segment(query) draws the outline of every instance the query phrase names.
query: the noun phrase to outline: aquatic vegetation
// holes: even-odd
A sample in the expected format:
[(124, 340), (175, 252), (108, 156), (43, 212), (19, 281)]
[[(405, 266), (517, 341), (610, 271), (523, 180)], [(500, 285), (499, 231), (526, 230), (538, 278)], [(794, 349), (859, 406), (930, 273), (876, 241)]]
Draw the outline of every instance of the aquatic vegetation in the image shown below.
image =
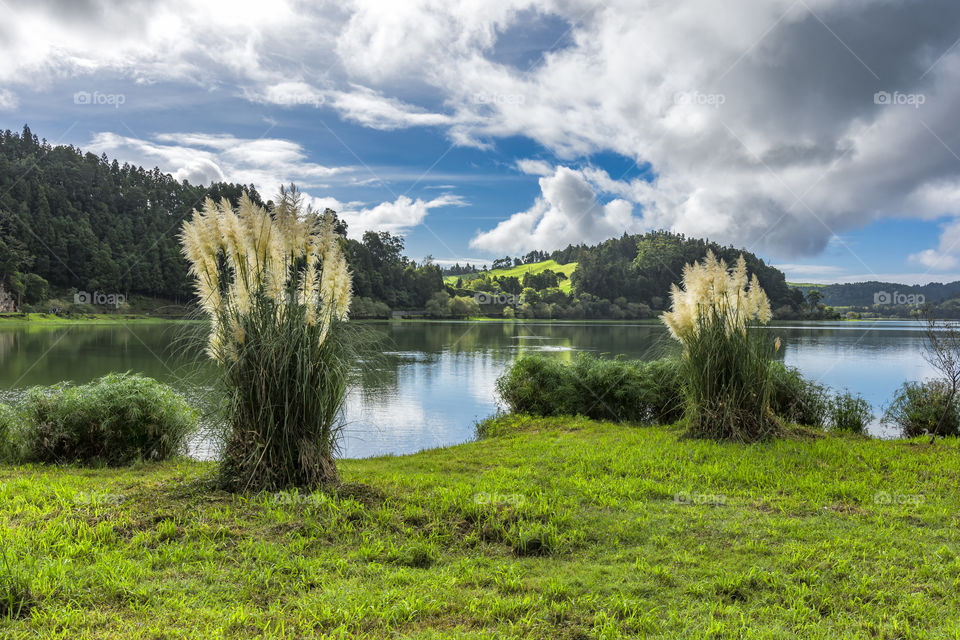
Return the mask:
[(235, 210), (226, 199), (217, 204), (210, 200), (183, 225), (182, 244), (202, 307), (212, 322), (206, 352), (221, 366), (220, 390), (225, 396), (222, 473), (226, 484), (241, 490), (298, 486), (313, 486), (337, 480), (335, 461), (340, 415), (351, 358), (346, 324), (352, 296), (351, 279), (331, 215), (319, 215), (304, 205), (298, 192), (281, 190), (277, 204), (268, 211), (244, 196)]

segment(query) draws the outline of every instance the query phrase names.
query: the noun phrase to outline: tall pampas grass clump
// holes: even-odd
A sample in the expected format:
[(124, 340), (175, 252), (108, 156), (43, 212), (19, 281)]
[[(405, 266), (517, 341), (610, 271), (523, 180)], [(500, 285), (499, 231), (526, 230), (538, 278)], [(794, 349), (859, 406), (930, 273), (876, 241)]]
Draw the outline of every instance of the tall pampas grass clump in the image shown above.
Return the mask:
[(780, 344), (756, 329), (771, 319), (770, 303), (755, 275), (748, 280), (745, 260), (741, 255), (733, 269), (709, 252), (701, 263), (688, 264), (684, 269), (682, 287), (672, 286), (672, 310), (660, 316), (672, 335), (683, 345), (682, 364), (689, 434), (696, 437), (743, 441), (760, 440), (775, 434), (780, 426), (770, 409), (771, 378), (770, 363)]
[(277, 204), (269, 210), (257, 205), (244, 195), (235, 209), (225, 198), (218, 203), (210, 200), (183, 225), (181, 240), (202, 309), (212, 322), (206, 352), (220, 367), (220, 390), (224, 393), (221, 473), (226, 485), (235, 490), (265, 490), (292, 487), (313, 487), (337, 481), (335, 461), (348, 373), (352, 358), (347, 322), (352, 290), (351, 279), (330, 214), (319, 215), (303, 205), (298, 191), (281, 189)]

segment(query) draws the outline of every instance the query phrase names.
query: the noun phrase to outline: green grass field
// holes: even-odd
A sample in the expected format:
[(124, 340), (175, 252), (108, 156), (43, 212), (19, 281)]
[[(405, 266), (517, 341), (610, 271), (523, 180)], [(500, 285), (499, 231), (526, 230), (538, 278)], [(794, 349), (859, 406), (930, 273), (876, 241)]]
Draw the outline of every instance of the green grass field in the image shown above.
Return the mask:
[[(506, 269), (489, 270), (490, 277), (506, 277), (513, 276), (521, 279), (525, 273), (530, 273), (537, 274), (549, 269), (557, 273), (562, 273), (566, 275), (568, 279), (560, 283), (560, 289), (565, 292), (569, 292), (571, 289), (570, 276), (576, 268), (578, 263), (574, 262), (561, 265), (552, 260), (541, 262), (528, 264)], [(480, 274), (468, 274), (461, 276), (448, 276), (444, 277), (444, 283), (453, 287), (456, 283), (458, 278), (462, 278), (465, 283), (475, 278)]]
[(27, 314), (0, 314), (0, 326), (5, 326), (17, 324), (46, 325), (93, 324), (146, 323), (158, 323), (192, 321), (186, 318), (169, 318), (132, 314), (88, 314), (65, 316), (58, 316), (54, 314), (38, 313), (31, 313)]
[(4, 561), (0, 566), (0, 636), (7, 638), (563, 638), (957, 638), (960, 634), (960, 472), (958, 440), (886, 441), (815, 435), (746, 446), (682, 439), (677, 428), (624, 426), (577, 419), (505, 418), (486, 426), (492, 436), (477, 442), (405, 456), (341, 462), (345, 484), (338, 494), (231, 495), (208, 488), (213, 466), (196, 462), (149, 464), (117, 470), (33, 466), (0, 468), (0, 512)]

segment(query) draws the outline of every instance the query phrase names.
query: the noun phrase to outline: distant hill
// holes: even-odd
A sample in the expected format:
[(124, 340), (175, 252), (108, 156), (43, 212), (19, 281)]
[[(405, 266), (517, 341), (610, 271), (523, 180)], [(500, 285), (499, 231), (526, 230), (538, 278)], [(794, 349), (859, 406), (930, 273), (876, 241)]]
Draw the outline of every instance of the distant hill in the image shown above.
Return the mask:
[[(896, 301), (892, 298), (895, 294), (906, 296), (922, 296), (926, 303), (937, 304), (960, 296), (960, 281), (945, 283), (931, 283), (924, 285), (907, 285), (898, 283), (875, 281), (856, 283), (824, 284), (802, 283), (790, 283), (791, 287), (803, 292), (805, 296), (812, 290), (819, 290), (822, 304), (834, 307), (871, 307), (878, 301), (884, 304)], [(890, 302), (884, 299), (883, 294), (889, 294), (891, 298)]]
[[(567, 279), (561, 282), (559, 288), (566, 293), (571, 291), (571, 284), (570, 277), (577, 267), (577, 262), (561, 264), (552, 259), (546, 261), (516, 266), (508, 269), (496, 269), (483, 272), (492, 277), (516, 277), (521, 280), (525, 274), (538, 274), (548, 270), (566, 275)], [(454, 287), (460, 278), (464, 284), (478, 277), (480, 272), (468, 274), (444, 276), (444, 284)]]

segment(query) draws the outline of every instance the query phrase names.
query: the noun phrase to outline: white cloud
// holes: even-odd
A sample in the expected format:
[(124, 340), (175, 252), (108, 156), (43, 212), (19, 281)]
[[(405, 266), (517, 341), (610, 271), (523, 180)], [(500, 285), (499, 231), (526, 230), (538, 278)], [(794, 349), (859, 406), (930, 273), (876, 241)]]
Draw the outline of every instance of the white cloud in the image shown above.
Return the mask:
[(601, 203), (595, 186), (590, 183), (583, 172), (560, 165), (551, 175), (539, 178), (541, 195), (530, 209), (515, 214), (489, 231), (480, 233), (471, 240), (470, 246), (497, 254), (521, 254), (533, 249), (551, 250), (564, 247), (570, 244), (594, 243), (624, 232), (636, 232), (643, 228), (643, 219), (633, 216), (633, 204), (620, 198)]
[(515, 166), (523, 173), (530, 175), (546, 176), (551, 175), (554, 171), (553, 167), (548, 163), (542, 160), (530, 159), (519, 159), (515, 161)]
[(433, 209), (468, 206), (460, 195), (445, 193), (429, 200), (401, 195), (393, 200), (370, 206), (358, 201), (343, 202), (334, 197), (311, 195), (309, 189), (316, 179), (347, 178), (353, 186), (367, 182), (352, 176), (355, 167), (329, 167), (307, 162), (301, 146), (288, 140), (276, 139), (244, 139), (222, 134), (188, 133), (159, 134), (150, 141), (103, 132), (95, 135), (86, 147), (95, 153), (105, 153), (149, 166), (158, 165), (179, 180), (185, 179), (196, 184), (208, 184), (212, 181), (225, 181), (254, 185), (265, 199), (271, 197), (280, 185), (294, 182), (303, 187), (310, 204), (317, 210), (334, 209), (347, 224), (351, 237), (359, 238), (364, 231), (371, 230), (402, 234), (419, 225)]
[(384, 202), (369, 208), (360, 209), (349, 206), (331, 207), (339, 211), (340, 215), (348, 224), (348, 232), (351, 237), (359, 238), (364, 231), (385, 231), (395, 234), (402, 234), (422, 223), (432, 209), (455, 206), (459, 207), (468, 205), (459, 195), (445, 194), (431, 200), (413, 199), (405, 195), (401, 195), (391, 202)]
[(257, 89), (248, 90), (246, 94), (251, 100), (267, 103), (293, 107), (307, 105), (318, 107), (325, 103), (325, 97), (322, 91), (304, 82), (296, 81), (294, 82), (284, 82), (273, 84)]
[(18, 100), (16, 95), (11, 91), (4, 89), (0, 89), (0, 110), (14, 110), (18, 105)]
[(356, 86), (350, 91), (339, 91), (330, 93), (330, 101), (333, 107), (340, 111), (346, 118), (371, 128), (385, 130), (417, 126), (436, 126), (452, 124), (454, 120), (449, 116), (436, 113), (431, 113), (404, 103), (399, 100), (386, 97), (365, 87)]
[(960, 220), (954, 220), (943, 226), (937, 249), (927, 249), (909, 256), (909, 261), (925, 267), (931, 271), (944, 271), (955, 268), (960, 262)]
[[(606, 192), (638, 205), (647, 224), (771, 251), (782, 257), (818, 253), (832, 236), (886, 217), (929, 219), (960, 215), (960, 129), (955, 126), (956, 105), (960, 102), (960, 47), (953, 47), (960, 24), (960, 4), (950, 0), (765, 0), (729, 0), (718, 13), (715, 0), (659, 2), (574, 0), (332, 1), (308, 5), (282, 0), (273, 3), (171, 0), (165, 4), (10, 0), (13, 18), (0, 24), (0, 80), (22, 94), (71, 78), (118, 77), (148, 84), (172, 79), (212, 90), (223, 89), (260, 103), (313, 105), (369, 128), (439, 127), (456, 143), (483, 147), (517, 135), (533, 140), (569, 163), (596, 152), (614, 152), (653, 167), (653, 182), (613, 183)], [(504, 227), (546, 242), (568, 237), (574, 215), (545, 196), (543, 201)], [(230, 149), (206, 149), (207, 154), (178, 160), (182, 175), (214, 176), (244, 167), (250, 180), (269, 180), (274, 174), (228, 155)], [(526, 45), (515, 36), (544, 15), (572, 28), (540, 43), (530, 65), (505, 62), (504, 51)], [(876, 92), (924, 96), (921, 107), (876, 103)], [(951, 260), (942, 247), (915, 255), (916, 263), (944, 268)], [(607, 202), (598, 220), (631, 222), (624, 205)], [(181, 157), (179, 149), (156, 151)]]
[(294, 182), (305, 188), (318, 185), (318, 181), (353, 172), (353, 167), (328, 167), (307, 161), (304, 149), (298, 144), (287, 140), (271, 138), (246, 139), (224, 134), (180, 133), (160, 134), (149, 140), (122, 136), (109, 132), (96, 133), (86, 146), (92, 153), (103, 153), (148, 166), (159, 166), (179, 180), (185, 179), (198, 184), (208, 184), (212, 181), (228, 181), (243, 184), (253, 184), (268, 198), (283, 184)]

